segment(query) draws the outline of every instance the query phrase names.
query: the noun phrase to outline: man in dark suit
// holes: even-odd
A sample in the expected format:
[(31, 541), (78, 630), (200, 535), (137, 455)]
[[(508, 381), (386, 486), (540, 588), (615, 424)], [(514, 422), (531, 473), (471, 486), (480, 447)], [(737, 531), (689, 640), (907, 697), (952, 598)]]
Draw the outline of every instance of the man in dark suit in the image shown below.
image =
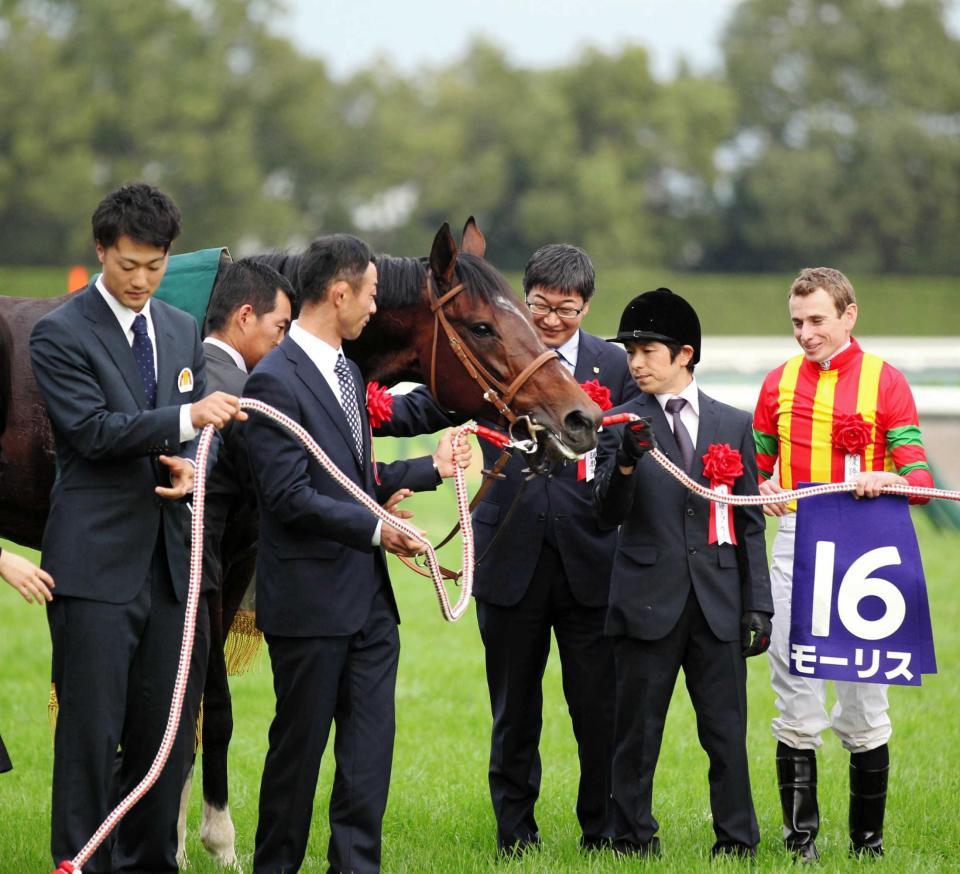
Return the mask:
[[(53, 654), (53, 676), (60, 707), (54, 747), (52, 850), (55, 861), (70, 858), (81, 849), (108, 813), (116, 749), (121, 747), (116, 789), (124, 797), (147, 772), (164, 734), (180, 649), (187, 583), (186, 507), (177, 501), (192, 489), (193, 463), (176, 454), (208, 423), (221, 427), (234, 416), (243, 417), (236, 398), (221, 392), (205, 397), (204, 362), (196, 323), (187, 315), (152, 298), (166, 270), (170, 244), (180, 231), (180, 211), (165, 194), (145, 184), (132, 184), (105, 197), (93, 215), (93, 234), (103, 273), (94, 283), (38, 322), (30, 339), (31, 362), (53, 427), (58, 467), (42, 547), (42, 565), (58, 582), (48, 612)], [(153, 787), (118, 826), (112, 860), (106, 844), (84, 865), (84, 871), (176, 871), (176, 823), (182, 760), (190, 731), (181, 731), (167, 766)]]
[(614, 342), (626, 344), (631, 373), (644, 394), (611, 412), (633, 412), (644, 421), (607, 429), (601, 434), (596, 499), (600, 523), (612, 528), (619, 525), (605, 632), (613, 638), (616, 663), (616, 734), (613, 770), (614, 849), (644, 856), (659, 854), (658, 824), (651, 811), (653, 778), (672, 692), (681, 666), (696, 714), (699, 738), (710, 759), (710, 798), (716, 840), (711, 853), (751, 858), (760, 839), (750, 789), (746, 748), (746, 657), (762, 652), (768, 647), (773, 609), (765, 548), (763, 515), (758, 507), (736, 508), (731, 526), (722, 506), (711, 526), (709, 503), (693, 495), (645, 453), (656, 444), (695, 480), (708, 484), (703, 461), (717, 443), (739, 454), (740, 472), (733, 463), (732, 493), (756, 494), (756, 468), (750, 415), (718, 402), (699, 391), (692, 371), (700, 356), (701, 326), (691, 305), (665, 288), (635, 297), (625, 309)]
[[(577, 464), (555, 464), (545, 476), (529, 478), (522, 457), (514, 456), (472, 514), (478, 559), (474, 585), (493, 719), (489, 782), (496, 820), (498, 850), (516, 854), (541, 841), (534, 811), (540, 788), (541, 768), (538, 748), (542, 724), (542, 682), (550, 647), (551, 630), (557, 636), (564, 690), (579, 751), (580, 771), (577, 811), (583, 848), (595, 848), (609, 841), (608, 804), (613, 727), (614, 677), (612, 646), (603, 634), (615, 532), (599, 529), (592, 509), (595, 450)], [(595, 381), (609, 390), (612, 404), (621, 404), (638, 393), (621, 350), (580, 329), (594, 293), (595, 273), (586, 252), (569, 244), (549, 244), (536, 251), (525, 268), (523, 288), (537, 332), (547, 347), (554, 348), (580, 383)], [(434, 430), (447, 421), (424, 388), (396, 398), (389, 433), (408, 434)], [(483, 442), (485, 466), (492, 467), (500, 451)]]
[[(201, 700), (205, 700), (207, 714), (203, 724), (203, 742), (208, 753), (224, 761), (233, 729), (226, 661), (222, 652), (226, 636), (253, 575), (256, 553), (258, 515), (246, 450), (233, 426), (223, 428), (216, 463), (207, 478), (204, 523), (203, 579), (201, 609), (208, 613), (210, 630), (208, 639), (195, 643), (183, 718), (195, 726), (199, 720)], [(271, 267), (249, 258), (221, 265), (207, 308), (203, 346), (208, 390), (242, 396), (247, 375), (262, 358), (282, 341), (290, 324), (295, 294), (288, 280)], [(233, 826), (227, 805), (225, 782), (204, 780), (204, 842), (223, 864), (235, 864)], [(185, 863), (184, 831), (190, 782), (185, 783), (178, 834), (178, 858)], [(185, 780), (190, 780), (195, 756), (189, 757), (184, 766)]]
[[(257, 622), (268, 642), (277, 700), (261, 787), (253, 870), (261, 874), (298, 871), (307, 846), (318, 773), (332, 722), (336, 721), (336, 771), (330, 806), (330, 870), (363, 874), (379, 871), (382, 820), (387, 798), (395, 728), (394, 693), (399, 650), (398, 615), (382, 550), (408, 556), (421, 552), (425, 544), (380, 521), (344, 491), (289, 431), (256, 414), (244, 428), (260, 511), (260, 542), (257, 565)], [(441, 476), (452, 476), (455, 462), (448, 433), (434, 456), (373, 467), (363, 384), (358, 368), (343, 356), (342, 341), (357, 338), (375, 310), (377, 273), (369, 247), (353, 236), (337, 235), (314, 240), (300, 265), (300, 314), (280, 347), (266, 356), (248, 380), (244, 394), (266, 401), (300, 423), (314, 437), (341, 472), (373, 498), (381, 501), (403, 487), (417, 491), (435, 488)], [(457, 456), (461, 467), (469, 462), (469, 452)]]

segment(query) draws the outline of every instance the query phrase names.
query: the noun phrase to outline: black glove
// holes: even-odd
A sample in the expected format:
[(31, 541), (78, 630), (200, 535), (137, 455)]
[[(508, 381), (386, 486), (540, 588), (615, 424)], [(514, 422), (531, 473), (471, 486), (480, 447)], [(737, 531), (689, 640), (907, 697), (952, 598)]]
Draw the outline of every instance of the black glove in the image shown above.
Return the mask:
[(767, 613), (748, 611), (742, 615), (740, 624), (741, 632), (742, 655), (746, 658), (764, 653), (769, 648), (772, 629), (771, 616)]
[(617, 451), (616, 460), (619, 467), (634, 467), (637, 461), (643, 457), (648, 451), (656, 447), (656, 442), (653, 432), (650, 418), (641, 418), (629, 423), (624, 427), (620, 446)]

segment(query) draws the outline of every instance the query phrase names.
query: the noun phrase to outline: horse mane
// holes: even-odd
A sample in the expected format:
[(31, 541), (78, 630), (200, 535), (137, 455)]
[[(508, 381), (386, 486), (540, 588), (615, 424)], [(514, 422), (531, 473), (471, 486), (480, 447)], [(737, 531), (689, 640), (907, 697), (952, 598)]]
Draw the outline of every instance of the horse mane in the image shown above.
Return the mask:
[[(392, 310), (415, 306), (419, 303), (423, 281), (428, 265), (428, 258), (397, 257), (387, 254), (379, 254), (374, 259), (378, 274), (377, 306), (385, 310)], [(504, 295), (515, 298), (514, 292), (495, 268), (482, 258), (462, 253), (457, 257), (456, 270), (457, 280), (464, 283), (468, 295), (489, 299)], [(290, 281), (297, 294), (299, 304), (299, 270), (302, 253), (274, 252), (253, 256), (253, 259), (274, 268)]]
[(0, 437), (4, 434), (8, 418), (12, 389), (13, 339), (6, 319), (0, 314)]
[[(375, 259), (378, 275), (377, 306), (386, 310), (414, 306), (419, 303), (424, 276), (428, 266), (428, 258), (406, 258), (380, 254)], [(464, 284), (466, 294), (471, 297), (489, 300), (504, 295), (511, 297), (516, 296), (500, 273), (482, 258), (462, 253), (457, 257), (456, 272), (457, 281)]]
[(427, 267), (425, 258), (396, 257), (386, 254), (376, 256), (374, 260), (378, 275), (377, 307), (386, 310), (398, 309), (417, 305), (420, 299), (423, 279), (426, 273)]

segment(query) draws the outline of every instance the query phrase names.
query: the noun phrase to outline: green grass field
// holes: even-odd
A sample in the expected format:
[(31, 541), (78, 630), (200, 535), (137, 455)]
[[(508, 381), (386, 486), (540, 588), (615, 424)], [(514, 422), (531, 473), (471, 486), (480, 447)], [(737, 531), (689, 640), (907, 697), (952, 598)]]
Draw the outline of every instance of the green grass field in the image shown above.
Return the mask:
[[(706, 335), (780, 335), (789, 331), (786, 297), (793, 276), (785, 274), (728, 274), (676, 273), (661, 269), (643, 268), (604, 270), (598, 266), (597, 292), (584, 323), (586, 330), (602, 335), (615, 331), (625, 303), (638, 293), (665, 285), (688, 299), (697, 310)], [(862, 306), (857, 328), (858, 335), (906, 335), (929, 336), (960, 335), (960, 280), (956, 277), (907, 277), (851, 276)], [(67, 268), (0, 268), (0, 293), (17, 296), (55, 296), (66, 292)], [(520, 274), (507, 274), (512, 287), (519, 290), (522, 284)]]
[[(494, 824), (485, 783), (490, 723), (481, 647), (473, 607), (458, 625), (443, 623), (429, 582), (395, 565), (394, 582), (403, 617), (401, 663), (397, 696), (398, 730), (391, 795), (384, 826), (384, 868), (385, 872), (618, 871), (644, 867), (635, 860), (616, 860), (610, 853), (580, 855), (574, 807), (578, 772), (575, 747), (561, 691), (558, 660), (552, 656), (547, 670), (542, 751), (544, 774), (538, 814), (544, 849), (512, 863), (497, 862), (494, 852)], [(960, 826), (956, 814), (960, 791), (960, 744), (956, 741), (960, 694), (954, 679), (960, 657), (960, 605), (954, 591), (960, 535), (939, 533), (920, 515), (916, 516), (931, 600), (940, 674), (926, 679), (922, 688), (893, 688), (892, 778), (886, 830), (887, 857), (877, 864), (879, 870), (923, 872), (960, 870)], [(47, 716), (49, 643), (43, 609), (25, 605), (10, 588), (1, 586), (0, 601), (0, 728), (16, 768), (0, 778), (0, 873), (49, 871), (48, 845), (51, 738)], [(710, 864), (709, 850), (713, 840), (707, 794), (707, 760), (698, 743), (692, 711), (684, 687), (679, 683), (668, 721), (656, 783), (655, 812), (660, 820), (664, 854), (651, 870), (674, 872), (741, 868), (737, 863)], [(243, 869), (250, 871), (259, 779), (273, 705), (269, 668), (264, 658), (256, 669), (233, 682), (236, 728), (231, 754), (232, 802)], [(762, 836), (756, 870), (785, 872), (795, 870), (782, 848), (770, 722), (774, 709), (764, 657), (750, 662), (749, 697), (751, 708), (749, 739), (755, 800)], [(847, 757), (834, 736), (827, 736), (820, 760), (822, 872), (859, 871), (865, 865), (846, 858)], [(327, 754), (318, 791), (312, 836), (304, 871), (326, 871), (326, 809), (332, 774), (332, 754)], [(434, 541), (447, 532), (453, 512), (452, 489), (447, 485), (438, 496), (415, 496), (410, 504)], [(191, 812), (190, 871), (215, 872), (195, 834), (199, 820), (199, 786), (195, 786)], [(458, 544), (445, 549), (446, 564), (458, 566)]]

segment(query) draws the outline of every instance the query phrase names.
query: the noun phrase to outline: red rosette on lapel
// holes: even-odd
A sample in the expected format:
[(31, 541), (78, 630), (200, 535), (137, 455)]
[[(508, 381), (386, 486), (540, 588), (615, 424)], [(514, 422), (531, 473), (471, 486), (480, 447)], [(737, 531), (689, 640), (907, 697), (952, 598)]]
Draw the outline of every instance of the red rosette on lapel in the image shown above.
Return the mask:
[(374, 381), (366, 384), (366, 408), (371, 429), (375, 430), (392, 418), (393, 408), (393, 397), (387, 388)]
[(371, 458), (374, 476), (378, 486), (380, 482), (373, 449), (374, 443), (374, 431), (392, 418), (393, 408), (393, 397), (387, 388), (372, 380), (366, 386), (366, 407), (371, 435)]
[(590, 399), (600, 407), (601, 411), (607, 411), (613, 407), (610, 390), (607, 386), (600, 384), (598, 379), (595, 379), (579, 384), (579, 387), (587, 394)]
[[(711, 444), (703, 458), (703, 473), (709, 480), (711, 489), (724, 493), (728, 493), (737, 478), (743, 474), (744, 469), (740, 452), (725, 444)], [(732, 505), (721, 505), (711, 500), (710, 507), (708, 543), (729, 544), (737, 545)]]
[[(579, 384), (579, 386), (587, 395), (604, 412), (613, 407), (610, 389), (595, 379)], [(596, 461), (596, 453), (594, 449), (586, 455), (580, 458), (577, 465), (577, 477), (579, 481), (587, 481), (592, 480)]]

